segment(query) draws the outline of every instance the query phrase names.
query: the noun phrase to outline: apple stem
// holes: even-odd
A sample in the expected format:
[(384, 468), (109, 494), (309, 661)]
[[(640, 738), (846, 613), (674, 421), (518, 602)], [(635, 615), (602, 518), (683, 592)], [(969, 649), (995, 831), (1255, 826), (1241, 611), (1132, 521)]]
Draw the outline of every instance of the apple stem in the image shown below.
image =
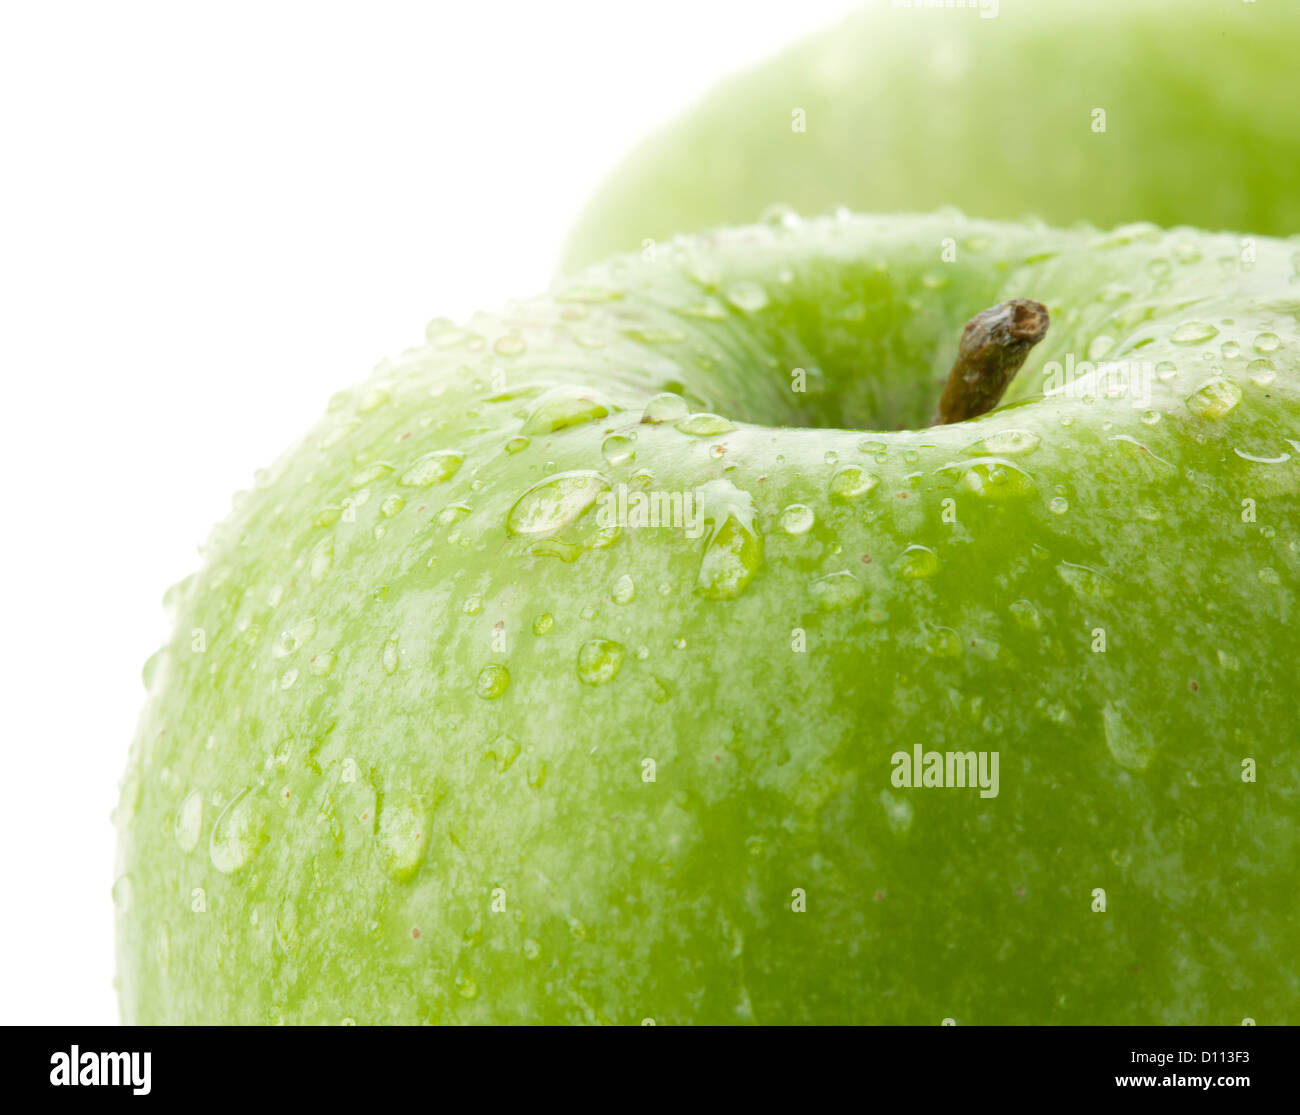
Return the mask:
[(957, 355), (931, 425), (951, 424), (981, 415), (995, 408), (1032, 348), (1047, 334), (1050, 321), (1046, 306), (1030, 299), (1015, 299), (991, 307), (975, 315), (964, 327)]

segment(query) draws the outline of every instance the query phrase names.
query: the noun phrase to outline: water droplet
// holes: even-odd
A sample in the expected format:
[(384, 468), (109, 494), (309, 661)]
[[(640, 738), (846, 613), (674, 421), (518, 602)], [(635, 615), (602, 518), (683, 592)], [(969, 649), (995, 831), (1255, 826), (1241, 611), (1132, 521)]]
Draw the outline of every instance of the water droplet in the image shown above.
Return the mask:
[(973, 443), (963, 450), (963, 454), (978, 456), (1006, 456), (1027, 455), (1036, 451), (1041, 443), (1040, 435), (1026, 429), (1006, 429), (994, 433)]
[(653, 396), (646, 404), (641, 419), (642, 423), (652, 423), (675, 422), (689, 415), (689, 408), (685, 400), (680, 395), (666, 392)]
[(1170, 336), (1170, 341), (1177, 344), (1196, 344), (1203, 343), (1218, 335), (1218, 329), (1210, 324), (1196, 321), (1189, 321), (1178, 326)]
[(266, 806), (261, 796), (246, 788), (234, 798), (217, 819), (210, 838), (209, 852), (212, 865), (223, 874), (232, 874), (246, 865), (266, 842), (268, 817)]
[(203, 813), (203, 802), (201, 793), (196, 790), (189, 793), (180, 806), (175, 817), (174, 828), (175, 839), (183, 852), (191, 852), (197, 845), (201, 832)]
[(337, 658), (336, 653), (332, 650), (326, 650), (312, 657), (309, 662), (309, 669), (313, 675), (322, 677), (330, 675), (333, 671)]
[(726, 296), (731, 303), (743, 312), (755, 312), (760, 311), (768, 305), (768, 296), (764, 289), (754, 282), (744, 281), (735, 284), (728, 289)]
[(1065, 497), (1057, 496), (1050, 500), (1049, 505), (1049, 510), (1056, 514), (1065, 514), (1069, 509), (1069, 502)]
[(1165, 360), (1157, 363), (1155, 367), (1155, 371), (1158, 379), (1162, 382), (1168, 382), (1174, 378), (1177, 374), (1177, 367), (1173, 362)]
[(714, 524), (706, 542), (694, 589), (696, 594), (706, 599), (729, 600), (738, 597), (745, 589), (761, 567), (763, 560), (763, 539), (756, 529), (752, 496), (724, 479), (715, 479), (696, 489), (701, 521)]
[(297, 668), (291, 668), (283, 673), (280, 677), (279, 682), (279, 686), (281, 690), (286, 690), (292, 687), (296, 682), (300, 673)]
[(727, 315), (726, 308), (711, 296), (685, 304), (679, 308), (679, 312), (687, 316), (711, 320), (723, 320)]
[(580, 650), (577, 661), (577, 672), (579, 680), (584, 684), (595, 686), (609, 682), (618, 674), (625, 656), (625, 648), (618, 643), (604, 638), (596, 638), (585, 643)]
[(1240, 345), (1235, 341), (1227, 341), (1221, 347), (1221, 353), (1225, 359), (1236, 359), (1240, 354)]
[(476, 684), (476, 692), (479, 697), (485, 700), (493, 700), (501, 697), (507, 691), (510, 681), (510, 675), (507, 667), (499, 664), (489, 664), (480, 671)]
[(404, 498), (398, 495), (394, 494), (385, 498), (380, 505), (380, 512), (384, 517), (389, 518), (396, 516), (405, 506), (406, 502)]
[(1239, 670), (1240, 666), (1240, 662), (1235, 654), (1220, 648), (1217, 652), (1217, 657), (1221, 667), (1226, 670), (1233, 671)]
[(679, 420), (674, 424), (674, 428), (681, 432), (693, 436), (714, 436), (733, 431), (736, 427), (730, 421), (718, 415), (709, 413), (698, 413)]
[(1083, 597), (1108, 598), (1114, 594), (1114, 585), (1106, 576), (1097, 571), (1085, 566), (1067, 562), (1061, 562), (1056, 565), (1056, 571), (1063, 581)]
[(391, 474), (394, 470), (392, 465), (380, 462), (372, 464), (354, 474), (349, 483), (349, 487), (354, 490), (362, 488)]
[(547, 634), (552, 629), (554, 622), (553, 616), (549, 613), (542, 613), (535, 617), (532, 623), (532, 630), (535, 635), (540, 636)]
[(426, 454), (418, 459), (400, 477), (399, 484), (408, 487), (426, 487), (436, 483), (445, 482), (457, 473), (463, 461), (463, 454), (454, 450), (438, 450)]
[(610, 488), (609, 482), (600, 474), (589, 471), (573, 471), (558, 474), (538, 482), (528, 489), (511, 508), (507, 520), (507, 531), (513, 535), (549, 534), (576, 521)]
[[(887, 790), (882, 790), (879, 799), (885, 811), (887, 821), (891, 830), (895, 833), (900, 835), (907, 832), (912, 825), (914, 810), (909, 799), (901, 796), (896, 797)], [(913, 772), (915, 777), (918, 772)]]
[(331, 570), (334, 554), (333, 541), (327, 538), (320, 541), (313, 549), (310, 560), (309, 567), (310, 575), (313, 581), (322, 582)]
[(1254, 343), (1254, 347), (1257, 352), (1264, 354), (1275, 352), (1280, 347), (1281, 341), (1277, 334), (1270, 332), (1262, 332), (1256, 336)]
[(928, 631), (925, 646), (928, 653), (935, 657), (944, 658), (953, 658), (960, 657), (963, 652), (963, 644), (960, 636), (953, 628), (942, 626), (932, 628)]
[(1013, 619), (1022, 629), (1036, 631), (1042, 628), (1042, 620), (1038, 608), (1030, 601), (1021, 599), (1014, 602), (1009, 609)]
[(811, 508), (803, 504), (792, 504), (784, 509), (779, 518), (779, 524), (782, 530), (791, 535), (799, 535), (807, 532), (815, 523), (815, 514)]
[(614, 434), (606, 437), (602, 443), (602, 454), (607, 462), (612, 466), (632, 462), (636, 456), (632, 439), (625, 436)]
[(1151, 426), (1158, 424), (1161, 420), (1161, 416), (1160, 412), (1153, 410), (1147, 410), (1140, 416), (1140, 420), (1146, 425)]
[(839, 469), (832, 475), (829, 486), (830, 499), (845, 502), (856, 500), (870, 493), (879, 483), (878, 477), (857, 466), (846, 466)]
[(1108, 702), (1102, 710), (1103, 729), (1107, 746), (1114, 759), (1125, 769), (1138, 772), (1146, 769), (1155, 753), (1155, 743), (1146, 731), (1116, 703)]
[(526, 344), (522, 338), (516, 334), (505, 334), (496, 339), (493, 344), (493, 351), (497, 354), (503, 356), (516, 356), (522, 354), (526, 349)]
[(918, 544), (911, 544), (905, 548), (894, 563), (894, 569), (903, 577), (911, 579), (925, 579), (931, 577), (938, 571), (940, 564), (938, 556), (931, 548)]
[(400, 660), (399, 635), (395, 633), (389, 637), (384, 646), (382, 654), (382, 666), (386, 675), (392, 676), (398, 668)]
[(406, 882), (414, 877), (422, 863), (427, 849), (431, 824), (430, 811), (422, 800), (412, 793), (403, 792), (386, 794), (379, 808), (375, 829), (376, 846), (381, 864), (386, 873), (397, 882)]
[(626, 604), (632, 601), (635, 597), (635, 585), (632, 578), (625, 573), (616, 581), (611, 594), (615, 603)]
[(515, 760), (521, 752), (521, 744), (506, 733), (496, 738), (485, 753), (485, 758), (489, 759), (498, 773), (505, 773), (513, 764)]
[(1087, 359), (1091, 361), (1101, 360), (1114, 347), (1115, 338), (1108, 335), (1098, 335), (1091, 340), (1086, 351)]
[(531, 443), (530, 439), (521, 435), (511, 438), (506, 444), (505, 448), (507, 453), (512, 455), (526, 449)]
[(115, 908), (120, 912), (125, 912), (130, 908), (132, 895), (132, 882), (129, 875), (125, 874), (116, 879), (111, 890), (111, 894)]
[(537, 400), (524, 422), (521, 432), (527, 437), (550, 433), (607, 417), (618, 409), (610, 400), (591, 388), (576, 386), (562, 386), (548, 391)]
[(531, 960), (537, 959), (541, 952), (541, 948), (538, 942), (531, 938), (526, 938), (522, 944), (522, 950), (526, 959)]
[(849, 571), (839, 571), (815, 579), (810, 586), (812, 596), (822, 610), (830, 611), (846, 607), (860, 600), (864, 594), (864, 588), (860, 581)]
[(952, 462), (935, 471), (940, 473), (954, 471), (959, 473), (958, 486), (972, 493), (991, 500), (1001, 500), (1028, 495), (1036, 489), (1032, 476), (1018, 465), (998, 457), (984, 457), (965, 462)]
[(1247, 366), (1246, 372), (1250, 373), (1252, 382), (1261, 386), (1265, 386), (1273, 382), (1276, 376), (1274, 363), (1265, 357), (1251, 361)]
[(317, 621), (313, 618), (309, 618), (280, 633), (272, 647), (273, 657), (282, 658), (289, 656), (316, 635)]
[(1215, 419), (1224, 417), (1236, 407), (1242, 396), (1241, 388), (1231, 381), (1216, 377), (1203, 384), (1196, 392), (1186, 398), (1186, 404), (1194, 413), (1206, 418)]

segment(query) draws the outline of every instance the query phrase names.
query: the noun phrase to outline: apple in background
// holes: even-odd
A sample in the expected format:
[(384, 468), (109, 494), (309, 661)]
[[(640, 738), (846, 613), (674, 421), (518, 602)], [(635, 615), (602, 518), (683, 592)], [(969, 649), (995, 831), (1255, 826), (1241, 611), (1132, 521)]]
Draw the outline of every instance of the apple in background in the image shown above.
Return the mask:
[[(1300, 995), (1297, 577), (1300, 572), (1300, 294), (1297, 243), (1133, 226), (1103, 233), (939, 215), (789, 219), (671, 242), (585, 270), (503, 313), (430, 324), (427, 343), (384, 363), (257, 481), (207, 543), (201, 571), (168, 594), (176, 633), (146, 669), (149, 692), (120, 799), (119, 972), (123, 1018), (134, 1023), (1117, 1023), (1297, 1023)], [(998, 410), (964, 422), (927, 426), (967, 318), (1012, 297), (1044, 302), (1053, 324)], [(971, 754), (967, 788), (934, 782), (953, 781), (948, 754)]]
[(984, 18), (975, 6), (939, 10), (879, 3), (713, 91), (683, 117), (636, 147), (601, 188), (573, 231), (566, 256), (570, 269), (678, 233), (752, 221), (774, 202), (808, 214), (841, 205), (874, 212), (925, 210), (948, 204), (983, 217), (1018, 218), (1031, 215), (1065, 226), (1081, 219), (1104, 227), (1139, 220), (1289, 236), (1300, 229), (1300, 103), (1295, 95), (1295, 59), (1300, 47), (1300, 4), (1240, 3), (1233, 0), (999, 0), (996, 18)]

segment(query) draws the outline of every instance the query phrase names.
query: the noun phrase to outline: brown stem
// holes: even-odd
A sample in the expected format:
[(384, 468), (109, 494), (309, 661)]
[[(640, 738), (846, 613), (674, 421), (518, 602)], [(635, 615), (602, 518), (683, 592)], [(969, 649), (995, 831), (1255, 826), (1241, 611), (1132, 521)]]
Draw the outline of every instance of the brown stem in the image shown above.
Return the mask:
[(1032, 348), (1046, 335), (1050, 322), (1047, 308), (1039, 302), (1026, 299), (1015, 299), (989, 308), (972, 317), (963, 330), (958, 352), (931, 425), (951, 424), (984, 414), (996, 406)]

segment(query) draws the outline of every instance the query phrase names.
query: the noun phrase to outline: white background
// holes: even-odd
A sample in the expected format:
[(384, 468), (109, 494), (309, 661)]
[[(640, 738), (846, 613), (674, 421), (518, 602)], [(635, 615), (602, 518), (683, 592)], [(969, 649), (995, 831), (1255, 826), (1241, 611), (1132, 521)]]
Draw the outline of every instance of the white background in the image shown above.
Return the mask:
[(0, 738), (0, 1023), (113, 1023), (112, 807), (143, 692), (139, 669), (165, 637), (162, 591), (197, 567), (196, 547), (239, 489), (313, 423), (334, 391), (362, 378), (380, 358), (418, 342), (429, 317), (458, 318), (543, 288), (581, 203), (624, 150), (715, 82), (850, 10), (850, 0), (717, 0), (474, 2), (22, 2), (0, 2), (0, 584), (3, 588)]

